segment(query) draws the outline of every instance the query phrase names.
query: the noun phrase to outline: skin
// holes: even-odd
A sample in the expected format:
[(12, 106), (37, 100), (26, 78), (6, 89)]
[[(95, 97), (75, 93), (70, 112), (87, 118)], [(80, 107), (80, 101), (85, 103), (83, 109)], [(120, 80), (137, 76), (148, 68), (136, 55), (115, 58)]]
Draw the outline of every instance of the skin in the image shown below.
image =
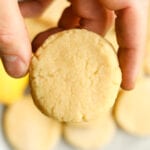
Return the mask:
[[(44, 41), (48, 36), (55, 33), (66, 29), (77, 28), (84, 28), (97, 33), (104, 36), (113, 23), (115, 22), (115, 29), (117, 34), (117, 38), (119, 46), (118, 57), (122, 73), (122, 88), (129, 90), (133, 88), (142, 62), (142, 58), (144, 53), (144, 49), (145, 43), (148, 7), (149, 0), (88, 0), (70, 0), (71, 6), (66, 9), (63, 13), (58, 24), (58, 27), (51, 29), (39, 34), (33, 41), (33, 50), (35, 51)], [(9, 1), (0, 0), (0, 56), (2, 59), (5, 68), (8, 73), (9, 74), (14, 77), (20, 77), (26, 74), (28, 69), (31, 56), (31, 47), (25, 25), (24, 24), (22, 16), (27, 17), (34, 17), (38, 15), (43, 12), (46, 7), (50, 4), (52, 0), (29, 0), (22, 2), (18, 4), (17, 0), (13, 0)]]

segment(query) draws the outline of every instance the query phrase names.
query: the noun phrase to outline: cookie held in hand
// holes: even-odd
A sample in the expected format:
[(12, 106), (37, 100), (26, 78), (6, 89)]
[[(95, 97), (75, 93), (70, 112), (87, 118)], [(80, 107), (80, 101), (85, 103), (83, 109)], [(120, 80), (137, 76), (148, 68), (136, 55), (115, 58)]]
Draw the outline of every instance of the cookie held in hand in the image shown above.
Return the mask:
[(58, 122), (42, 114), (35, 106), (33, 102), (31, 97), (24, 97), (24, 98), (6, 108), (4, 112), (4, 124), (3, 122), (4, 132), (6, 137), (12, 147), (12, 149), (23, 150), (44, 150), (53, 149), (56, 145), (61, 135), (61, 124)]
[(60, 121), (69, 122), (78, 122), (91, 120), (98, 117), (100, 113), (108, 111), (114, 103), (117, 96), (121, 81), (121, 72), (118, 63), (117, 57), (115, 52), (112, 46), (104, 39), (100, 36), (92, 32), (82, 29), (74, 29), (60, 32), (49, 37), (41, 47), (37, 51), (34, 55), (31, 62), (30, 71), (30, 83), (32, 95), (36, 105), (47, 115), (55, 118)]

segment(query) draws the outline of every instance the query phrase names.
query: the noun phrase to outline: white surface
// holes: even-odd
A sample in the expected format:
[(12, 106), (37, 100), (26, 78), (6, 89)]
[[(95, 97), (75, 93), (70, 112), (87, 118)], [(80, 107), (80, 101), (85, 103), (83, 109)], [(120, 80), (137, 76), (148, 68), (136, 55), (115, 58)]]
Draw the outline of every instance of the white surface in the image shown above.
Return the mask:
[[(117, 131), (115, 136), (112, 142), (104, 148), (100, 150), (150, 150), (150, 138), (140, 138), (129, 135), (118, 129), (118, 131)], [(0, 150), (12, 150), (7, 144), (7, 143), (4, 138), (2, 134), (3, 134), (2, 129), (2, 122), (0, 122)], [(75, 150), (77, 149), (70, 147), (72, 146), (67, 145), (63, 140), (59, 142), (55, 149), (56, 150)], [(2, 105), (0, 105), (0, 121), (1, 119), (2, 109)]]

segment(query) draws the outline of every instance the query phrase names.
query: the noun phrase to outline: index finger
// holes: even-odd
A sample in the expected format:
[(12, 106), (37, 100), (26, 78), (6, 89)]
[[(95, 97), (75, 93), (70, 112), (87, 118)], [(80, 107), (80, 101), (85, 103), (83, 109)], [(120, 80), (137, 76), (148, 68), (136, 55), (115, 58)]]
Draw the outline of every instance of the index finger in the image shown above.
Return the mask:
[(128, 90), (133, 88), (139, 71), (142, 63), (142, 60), (144, 52), (146, 33), (147, 17), (148, 11), (147, 13), (148, 7), (148, 0), (142, 1), (129, 1), (131, 0), (125, 1), (121, 1), (121, 2), (117, 0), (113, 1), (107, 0), (105, 1), (101, 0), (106, 7), (110, 9), (114, 9), (116, 13), (117, 17), (116, 22), (116, 26), (117, 40), (119, 45), (119, 49), (118, 54), (119, 62), (122, 72), (122, 86), (123, 88)]
[(116, 21), (116, 29), (117, 37), (119, 45), (119, 50), (118, 55), (120, 66), (121, 67), (123, 76), (122, 87), (126, 89), (132, 89), (136, 80), (138, 73), (139, 73), (142, 62), (143, 54), (144, 54), (145, 42), (146, 35), (147, 15), (147, 6), (143, 6), (139, 4), (139, 6), (137, 3), (137, 6), (133, 6), (117, 12), (118, 14), (118, 18)]

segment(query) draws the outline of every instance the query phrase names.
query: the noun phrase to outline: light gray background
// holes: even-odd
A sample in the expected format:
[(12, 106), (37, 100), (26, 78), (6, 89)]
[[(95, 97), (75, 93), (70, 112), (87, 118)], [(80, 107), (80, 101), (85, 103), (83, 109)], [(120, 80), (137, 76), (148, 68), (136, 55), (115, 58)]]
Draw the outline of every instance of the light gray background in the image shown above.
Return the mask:
[[(118, 129), (115, 136), (114, 137), (112, 142), (108, 145), (102, 149), (100, 150), (150, 150), (150, 137), (148, 138), (140, 138), (129, 135), (122, 131), (123, 130)], [(11, 150), (7, 144), (7, 143), (4, 138), (2, 134), (3, 134), (2, 129), (2, 125), (1, 123), (3, 122), (0, 122), (0, 150)], [(56, 147), (55, 150), (75, 150), (77, 149), (73, 148), (67, 144), (62, 140), (61, 140)], [(0, 119), (1, 121), (2, 111), (2, 105), (0, 105)]]

